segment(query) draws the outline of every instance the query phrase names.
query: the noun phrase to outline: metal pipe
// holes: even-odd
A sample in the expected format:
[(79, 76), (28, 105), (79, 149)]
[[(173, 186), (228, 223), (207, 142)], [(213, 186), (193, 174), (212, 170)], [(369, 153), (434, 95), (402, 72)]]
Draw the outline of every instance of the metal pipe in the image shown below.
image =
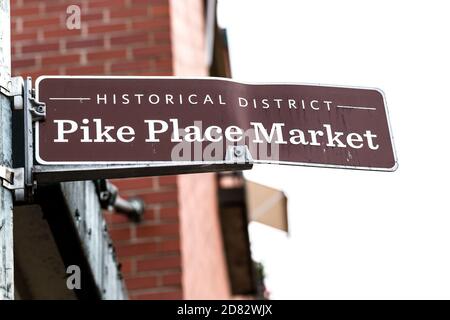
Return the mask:
[(97, 191), (102, 208), (114, 211), (117, 213), (124, 214), (128, 216), (131, 221), (139, 222), (144, 211), (145, 207), (144, 202), (137, 198), (127, 200), (121, 197), (118, 192), (118, 188), (113, 184), (109, 181), (105, 179), (95, 180)]
[(118, 195), (115, 200), (115, 201), (113, 205), (114, 209), (116, 212), (125, 214), (132, 220), (136, 222), (140, 221), (144, 211), (144, 202), (141, 200), (137, 198), (132, 198), (134, 199), (127, 200), (123, 198)]

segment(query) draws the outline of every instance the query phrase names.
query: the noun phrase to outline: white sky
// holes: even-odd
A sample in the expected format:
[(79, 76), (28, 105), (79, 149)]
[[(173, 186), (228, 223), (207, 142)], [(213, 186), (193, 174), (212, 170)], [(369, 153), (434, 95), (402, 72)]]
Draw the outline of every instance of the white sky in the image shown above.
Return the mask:
[(267, 275), (266, 283), (274, 299), (335, 299), (450, 298), (450, 171), (449, 131), (450, 105), (450, 3), (446, 1), (368, 1), (220, 0), (221, 23), (227, 26), (234, 78), (238, 80), (269, 82), (300, 82), (379, 87), (386, 95), (400, 168), (395, 173), (389, 173), (283, 166), (257, 166), (245, 174), (249, 179), (284, 190), (289, 198), (291, 233), (289, 237), (273, 229), (256, 224), (250, 226), (253, 256), (265, 264)]

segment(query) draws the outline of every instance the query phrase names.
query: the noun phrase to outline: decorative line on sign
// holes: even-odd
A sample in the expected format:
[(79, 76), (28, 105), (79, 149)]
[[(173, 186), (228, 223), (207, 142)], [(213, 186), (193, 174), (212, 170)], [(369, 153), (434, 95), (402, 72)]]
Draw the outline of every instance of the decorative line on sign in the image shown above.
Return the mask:
[(48, 99), (51, 100), (73, 100), (83, 102), (81, 101), (87, 100), (91, 100), (91, 98), (83, 97), (75, 97), (77, 98), (73, 97), (74, 98), (70, 97), (52, 97)]
[(338, 105), (335, 107), (339, 108), (350, 109), (369, 110), (376, 110), (376, 108), (370, 107), (357, 106), (345, 105)]

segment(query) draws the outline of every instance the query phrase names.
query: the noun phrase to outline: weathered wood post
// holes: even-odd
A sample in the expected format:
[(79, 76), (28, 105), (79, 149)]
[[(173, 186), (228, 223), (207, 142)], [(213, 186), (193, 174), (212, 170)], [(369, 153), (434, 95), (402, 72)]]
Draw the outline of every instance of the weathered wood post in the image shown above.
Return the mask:
[[(12, 168), (12, 113), (10, 100), (4, 93), (8, 92), (9, 83), (11, 76), (10, 12), (10, 0), (0, 0), (0, 86), (3, 87), (0, 94), (0, 166)], [(0, 182), (0, 300), (14, 299), (14, 270), (13, 247), (13, 204), (12, 191), (6, 189)]]

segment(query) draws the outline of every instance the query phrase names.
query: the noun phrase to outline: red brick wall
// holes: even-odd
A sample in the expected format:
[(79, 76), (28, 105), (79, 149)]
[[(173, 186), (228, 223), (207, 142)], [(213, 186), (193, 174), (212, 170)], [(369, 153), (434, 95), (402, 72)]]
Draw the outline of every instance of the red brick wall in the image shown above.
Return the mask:
[[(41, 74), (126, 75), (207, 75), (204, 36), (203, 0), (53, 0), (49, 1), (27, 0), (12, 0), (13, 74), (35, 78)], [(146, 202), (146, 210), (141, 224), (130, 223), (124, 216), (107, 214), (106, 218), (118, 255), (130, 297), (134, 299), (222, 298), (230, 297), (217, 209), (215, 176), (211, 174), (174, 177), (156, 177), (121, 180), (114, 181), (124, 197), (138, 196)], [(81, 6), (81, 30), (67, 30), (66, 25), (66, 8), (73, 4)]]
[[(12, 17), (13, 65), (14, 74), (29, 75), (35, 78), (41, 74), (68, 74), (73, 75), (82, 74), (131, 75), (165, 75), (172, 74), (172, 65), (169, 10), (168, 0), (47, 0), (11, 0)], [(79, 5), (81, 9), (81, 30), (67, 30), (66, 25), (66, 10), (69, 5)]]
[(122, 265), (122, 270), (131, 299), (182, 299), (181, 282), (181, 264), (179, 227), (177, 176), (171, 176), (161, 177), (114, 180), (113, 182), (119, 189), (125, 198), (138, 197), (145, 202), (145, 210), (142, 221), (138, 224), (132, 223), (124, 216), (116, 214), (106, 214), (105, 216), (109, 224), (110, 233), (115, 245), (119, 259)]

